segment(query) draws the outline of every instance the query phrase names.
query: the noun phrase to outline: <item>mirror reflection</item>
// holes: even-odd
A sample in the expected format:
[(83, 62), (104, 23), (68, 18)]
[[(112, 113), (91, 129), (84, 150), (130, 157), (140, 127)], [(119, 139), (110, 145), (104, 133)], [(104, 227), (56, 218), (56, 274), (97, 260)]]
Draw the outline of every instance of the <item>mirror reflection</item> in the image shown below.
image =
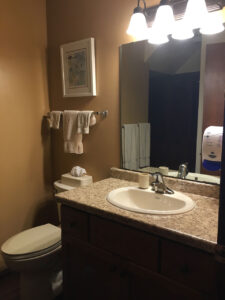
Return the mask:
[[(192, 180), (220, 184), (220, 170), (215, 171), (202, 165), (202, 142), (205, 129), (212, 126), (220, 131), (223, 124), (225, 69), (225, 35), (221, 34), (214, 37), (207, 38), (198, 36), (190, 40), (182, 41), (171, 40), (168, 44), (158, 46), (150, 45), (147, 41), (143, 41), (122, 45), (120, 49), (120, 73), (121, 125), (121, 168), (153, 173), (159, 171), (165, 175)], [(212, 158), (216, 156), (214, 152), (210, 152)]]

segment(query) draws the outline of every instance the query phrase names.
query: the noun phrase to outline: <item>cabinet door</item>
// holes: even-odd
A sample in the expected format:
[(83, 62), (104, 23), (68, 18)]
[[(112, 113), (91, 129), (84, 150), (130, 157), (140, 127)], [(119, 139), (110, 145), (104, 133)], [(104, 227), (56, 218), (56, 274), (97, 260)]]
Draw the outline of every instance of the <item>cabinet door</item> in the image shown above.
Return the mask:
[(178, 284), (164, 277), (159, 274), (153, 273), (141, 267), (137, 266), (133, 264), (129, 264), (127, 267), (127, 272), (130, 279), (130, 295), (129, 300), (135, 300), (139, 299), (144, 300), (163, 300), (167, 299), (180, 300), (198, 300), (209, 299), (198, 292), (195, 291)]
[(127, 298), (125, 294), (128, 288), (124, 288), (124, 282), (120, 275), (119, 268), (119, 260), (115, 256), (103, 251), (76, 241), (70, 241), (66, 240), (63, 245), (64, 257), (64, 299), (73, 300), (110, 300), (125, 299)]

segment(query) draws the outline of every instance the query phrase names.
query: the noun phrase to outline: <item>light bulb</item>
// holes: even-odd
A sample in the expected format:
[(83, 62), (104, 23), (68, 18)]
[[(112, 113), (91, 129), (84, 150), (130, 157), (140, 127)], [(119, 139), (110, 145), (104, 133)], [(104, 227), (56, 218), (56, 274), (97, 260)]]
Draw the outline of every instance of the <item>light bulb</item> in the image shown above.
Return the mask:
[(172, 34), (172, 38), (174, 39), (181, 40), (189, 39), (193, 37), (194, 35), (193, 31), (184, 19), (180, 21), (177, 21), (175, 27), (174, 25), (174, 30)]
[(168, 5), (163, 5), (158, 8), (156, 13), (155, 20), (149, 33), (149, 35), (148, 42), (152, 44), (157, 44), (157, 45), (166, 43), (169, 41), (168, 36), (172, 31), (175, 23), (173, 12), (172, 8)]
[(172, 8), (168, 5), (161, 5), (163, 6), (159, 6), (159, 7), (157, 10), (154, 22), (151, 29), (157, 33), (167, 35), (171, 33), (173, 29), (175, 22)]
[(209, 13), (207, 19), (200, 29), (200, 31), (201, 33), (206, 35), (209, 34), (214, 34), (219, 33), (223, 31), (224, 31), (223, 19), (223, 15), (222, 15), (221, 11), (217, 11), (219, 12)]
[(141, 12), (135, 12), (131, 17), (128, 29), (127, 30), (127, 34), (132, 36), (137, 40), (141, 40), (146, 38), (147, 34), (147, 26), (146, 19), (143, 13)]
[(192, 28), (190, 29), (200, 28), (203, 23), (204, 25), (206, 21), (207, 23), (208, 13), (208, 12), (205, 0), (189, 0), (187, 4), (187, 6), (184, 17), (184, 23), (186, 24), (185, 26)]

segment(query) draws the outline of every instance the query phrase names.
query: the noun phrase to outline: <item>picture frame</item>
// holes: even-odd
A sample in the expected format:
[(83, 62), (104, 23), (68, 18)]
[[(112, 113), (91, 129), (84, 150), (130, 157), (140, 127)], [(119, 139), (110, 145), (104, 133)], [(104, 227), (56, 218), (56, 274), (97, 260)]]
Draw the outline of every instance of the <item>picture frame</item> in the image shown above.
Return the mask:
[(63, 97), (77, 97), (96, 96), (96, 81), (95, 58), (95, 47), (94, 38), (85, 39), (62, 45), (60, 47), (61, 65), (62, 75)]

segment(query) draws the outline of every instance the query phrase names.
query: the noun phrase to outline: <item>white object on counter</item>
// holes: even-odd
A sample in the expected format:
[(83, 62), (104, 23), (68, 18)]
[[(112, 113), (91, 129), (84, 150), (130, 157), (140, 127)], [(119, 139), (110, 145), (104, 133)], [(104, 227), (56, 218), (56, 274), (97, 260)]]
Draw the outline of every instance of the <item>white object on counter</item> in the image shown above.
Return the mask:
[(149, 188), (149, 174), (143, 173), (144, 174), (139, 174), (138, 176), (139, 188), (145, 189)]
[(67, 185), (75, 187), (79, 187), (86, 186), (90, 185), (93, 181), (92, 176), (88, 175), (85, 175), (81, 177), (75, 177), (73, 176), (69, 173), (65, 174), (64, 173), (61, 177), (61, 183)]
[(164, 166), (160, 166), (158, 169), (161, 174), (164, 175), (168, 175), (169, 169), (169, 168)]
[(72, 168), (70, 172), (71, 175), (75, 177), (80, 177), (88, 173), (86, 171), (85, 169), (78, 166), (76, 166)]

